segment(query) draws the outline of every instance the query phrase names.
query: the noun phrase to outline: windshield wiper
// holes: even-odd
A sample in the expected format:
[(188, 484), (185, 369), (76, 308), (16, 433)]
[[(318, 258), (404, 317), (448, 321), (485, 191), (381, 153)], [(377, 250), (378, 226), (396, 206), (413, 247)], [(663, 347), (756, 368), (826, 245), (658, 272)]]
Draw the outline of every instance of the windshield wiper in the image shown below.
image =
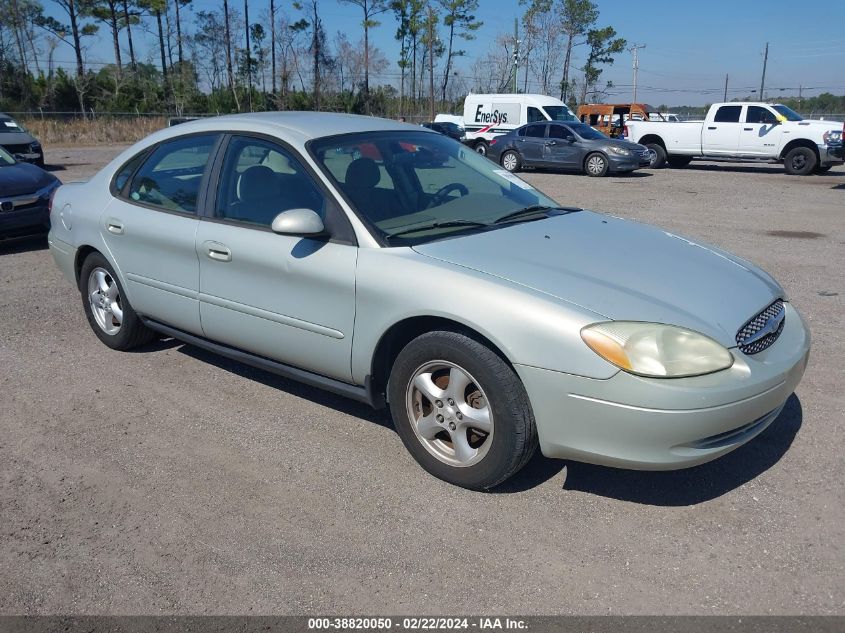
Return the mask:
[(389, 239), (411, 233), (433, 229), (457, 227), (489, 227), (487, 223), (477, 221), (461, 219), (452, 220), (420, 225), (408, 228), (389, 235), (386, 239)]
[(498, 224), (508, 222), (527, 217), (533, 216), (550, 211), (561, 211), (565, 213), (580, 211), (578, 208), (564, 207), (555, 207), (538, 204), (530, 205), (507, 214), (496, 219), (492, 224)]

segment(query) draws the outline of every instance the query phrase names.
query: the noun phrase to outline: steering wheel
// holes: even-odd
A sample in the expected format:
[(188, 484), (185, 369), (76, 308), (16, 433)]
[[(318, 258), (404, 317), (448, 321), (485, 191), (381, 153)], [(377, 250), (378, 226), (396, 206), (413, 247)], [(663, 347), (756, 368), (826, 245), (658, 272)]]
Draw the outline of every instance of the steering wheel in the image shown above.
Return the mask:
[(458, 191), (461, 197), (468, 195), (469, 192), (467, 186), (456, 182), (445, 185), (432, 195), (432, 198), (426, 208), (430, 208), (447, 202), (451, 199), (449, 195), (452, 191)]

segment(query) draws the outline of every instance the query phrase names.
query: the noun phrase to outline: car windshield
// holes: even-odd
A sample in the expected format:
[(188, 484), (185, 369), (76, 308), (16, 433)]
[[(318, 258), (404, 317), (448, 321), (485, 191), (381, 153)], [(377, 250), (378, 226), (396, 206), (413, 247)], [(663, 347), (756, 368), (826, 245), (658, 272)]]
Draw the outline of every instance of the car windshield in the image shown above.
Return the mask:
[(25, 132), (25, 130), (21, 127), (13, 120), (3, 116), (0, 120), (0, 133), (16, 133)]
[[(494, 223), (497, 219), (525, 208), (535, 206), (557, 208), (556, 203), (524, 181), (459, 143), (439, 134), (405, 130), (342, 135), (317, 139), (308, 143), (309, 151), (359, 215), (385, 243), (391, 246), (414, 244), (459, 234), (489, 230), (507, 225)], [(538, 219), (535, 215), (525, 217), (524, 221)]]
[(775, 105), (771, 107), (773, 107), (778, 113), (784, 117), (789, 121), (802, 121), (803, 117), (786, 106), (782, 105)]
[(559, 121), (575, 121), (576, 119), (565, 106), (544, 106), (543, 109), (552, 120)]
[(14, 165), (16, 162), (14, 158), (5, 150), (0, 146), (0, 167)]
[(609, 137), (603, 133), (595, 129), (588, 125), (581, 123), (570, 124), (570, 128), (581, 138), (587, 140), (597, 140), (608, 139)]

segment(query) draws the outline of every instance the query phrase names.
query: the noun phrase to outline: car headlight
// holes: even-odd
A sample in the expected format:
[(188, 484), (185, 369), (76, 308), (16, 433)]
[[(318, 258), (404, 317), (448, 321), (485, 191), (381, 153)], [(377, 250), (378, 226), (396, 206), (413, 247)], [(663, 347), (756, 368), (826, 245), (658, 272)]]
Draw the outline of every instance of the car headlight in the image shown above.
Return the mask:
[(840, 144), (842, 141), (842, 130), (831, 130), (823, 133), (823, 139), (824, 143), (828, 145), (833, 144)]
[(30, 144), (30, 151), (33, 152), (39, 152), (41, 151), (41, 147), (40, 143), (36, 142)]
[(642, 376), (668, 378), (696, 376), (715, 372), (732, 367), (733, 357), (725, 347), (703, 334), (677, 326), (654, 323), (623, 321), (612, 321), (588, 325), (581, 329), (581, 338), (598, 355), (626, 372)]
[(622, 156), (628, 156), (632, 155), (631, 150), (624, 148), (613, 146), (608, 147), (608, 149), (611, 153)]

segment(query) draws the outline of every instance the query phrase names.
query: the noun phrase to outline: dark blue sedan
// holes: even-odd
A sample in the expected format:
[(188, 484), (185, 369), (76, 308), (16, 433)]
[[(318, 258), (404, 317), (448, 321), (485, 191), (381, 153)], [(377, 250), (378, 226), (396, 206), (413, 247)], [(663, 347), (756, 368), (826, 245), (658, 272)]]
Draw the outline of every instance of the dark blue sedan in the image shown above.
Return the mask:
[(525, 125), (491, 141), (487, 157), (512, 172), (528, 167), (554, 168), (581, 172), (594, 177), (604, 176), (610, 173), (630, 172), (649, 165), (649, 152), (644, 146), (628, 141), (613, 139), (585, 124), (574, 122), (538, 122)]
[(52, 193), (62, 184), (56, 177), (35, 165), (18, 161), (0, 146), (0, 238), (15, 237), (46, 232), (49, 228), (49, 204)]

